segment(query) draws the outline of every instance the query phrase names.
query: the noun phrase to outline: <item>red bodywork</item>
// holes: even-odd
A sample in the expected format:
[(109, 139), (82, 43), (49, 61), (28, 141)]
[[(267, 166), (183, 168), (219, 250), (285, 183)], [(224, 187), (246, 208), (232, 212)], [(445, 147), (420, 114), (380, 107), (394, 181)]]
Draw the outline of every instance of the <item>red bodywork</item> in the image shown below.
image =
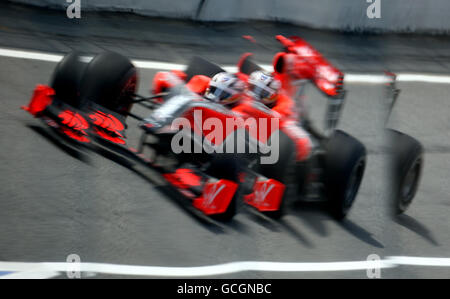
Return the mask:
[[(203, 136), (215, 146), (222, 145), (229, 136), (239, 130), (247, 130), (252, 138), (265, 145), (270, 138), (286, 121), (281, 120), (275, 113), (261, 105), (257, 106), (255, 102), (250, 99), (246, 99), (238, 106), (232, 110), (234, 114), (225, 110), (216, 110), (206, 105), (195, 105), (184, 113), (183, 115), (188, 121), (195, 134)], [(194, 207), (200, 210), (207, 215), (218, 214), (225, 212), (237, 189), (237, 184), (227, 180), (220, 180), (213, 183), (209, 182), (203, 187), (203, 195), (194, 200)], [(245, 198), (245, 201), (261, 211), (274, 211), (279, 208), (284, 192), (286, 186), (276, 180), (259, 177), (258, 181), (253, 188), (253, 192)], [(181, 172), (177, 172), (164, 177), (179, 188), (187, 190), (195, 185), (191, 182), (194, 182), (199, 185), (198, 180), (193, 179), (194, 174), (190, 171), (185, 171)], [(209, 129), (205, 129), (205, 122), (214, 118), (222, 124), (223, 131), (220, 137), (216, 134), (209, 134), (218, 129), (213, 126)], [(267, 127), (263, 131), (260, 127), (263, 122)], [(268, 192), (264, 194), (266, 186), (268, 188)], [(249, 122), (249, 120), (256, 120), (256, 122)], [(233, 122), (233, 126), (226, 125)]]
[[(261, 142), (265, 143), (276, 130), (280, 130), (287, 135), (290, 136), (296, 147), (296, 161), (302, 161), (306, 159), (310, 153), (311, 145), (309, 140), (301, 128), (299, 128), (295, 121), (290, 118), (286, 118), (280, 117), (280, 115), (273, 111), (268, 109), (263, 109), (259, 106), (254, 104), (254, 100), (247, 99), (242, 101), (240, 105), (236, 106), (233, 111), (243, 116), (242, 117), (247, 119), (252, 118), (256, 119), (258, 125), (260, 124), (262, 119), (267, 125), (267, 131), (262, 130), (259, 127), (258, 130), (250, 130), (250, 136), (257, 139)], [(253, 135), (255, 131), (259, 134), (257, 136)]]
[[(276, 39), (285, 47), (285, 51), (276, 54), (273, 60), (274, 77), (282, 82), (282, 91), (280, 97), (281, 103), (278, 110), (275, 106), (272, 110), (276, 116), (263, 110), (252, 104), (251, 100), (244, 101), (232, 110), (247, 117), (262, 118), (278, 117), (280, 121), (279, 128), (294, 141), (296, 148), (296, 161), (303, 161), (308, 157), (311, 149), (311, 142), (305, 131), (297, 125), (292, 98), (297, 92), (296, 80), (309, 80), (315, 84), (317, 88), (330, 97), (339, 96), (343, 88), (343, 74), (323, 57), (318, 51), (305, 41), (298, 37), (287, 38), (279, 34)], [(245, 202), (261, 211), (275, 211), (279, 209), (285, 186), (276, 180), (259, 178), (253, 187), (253, 192), (244, 198)], [(238, 63), (238, 77), (245, 81), (248, 81), (248, 74), (243, 73), (242, 69), (245, 62), (252, 54), (244, 53)], [(249, 40), (255, 42), (250, 36), (243, 36)]]
[(187, 169), (181, 168), (176, 170), (176, 172), (172, 173), (164, 174), (163, 176), (173, 185), (178, 188), (184, 189), (188, 189), (188, 188), (201, 186), (202, 182), (201, 181), (201, 177), (200, 177), (194, 173), (191, 169)]
[(195, 199), (193, 203), (194, 207), (198, 209), (207, 215), (220, 214), (224, 213), (228, 208), (237, 190), (238, 185), (232, 181), (221, 179), (222, 180), (207, 182), (203, 189), (203, 194), (199, 197)]
[[(173, 173), (163, 174), (166, 180), (181, 191), (181, 193), (193, 200), (193, 206), (207, 215), (222, 214), (226, 211), (237, 190), (238, 186), (237, 184), (231, 181), (223, 179), (220, 180), (210, 179), (205, 182), (203, 178), (196, 174), (190, 169), (180, 168)], [(202, 187), (202, 193), (199, 197), (189, 190), (194, 187)]]
[(88, 109), (88, 112), (83, 111), (79, 111), (73, 107), (55, 100), (55, 92), (51, 87), (44, 85), (37, 85), (34, 91), (28, 106), (20, 107), (36, 117), (41, 117), (47, 120), (51, 120), (50, 124), (62, 134), (78, 142), (85, 143), (89, 143), (90, 139), (88, 133), (89, 132), (93, 133), (97, 136), (114, 143), (123, 145), (126, 143), (122, 133), (125, 129), (124, 123), (119, 118), (111, 113), (105, 112), (95, 109)]
[(22, 106), (21, 108), (35, 117), (42, 117), (46, 119), (51, 126), (57, 128), (61, 134), (79, 142), (86, 143), (90, 141), (86, 131), (89, 127), (88, 123), (85, 119), (82, 114), (68, 109), (60, 109), (57, 116), (47, 112), (47, 110), (54, 102), (55, 92), (51, 87), (44, 85), (37, 85), (34, 91), (28, 106)]
[(60, 124), (64, 124), (60, 128), (61, 132), (67, 136), (77, 141), (81, 142), (86, 143), (90, 141), (88, 137), (86, 131), (89, 127), (88, 123), (80, 113), (74, 112), (70, 110), (63, 110), (58, 116), (60, 119)]
[(52, 104), (54, 95), (55, 95), (55, 91), (51, 87), (44, 85), (37, 85), (34, 91), (28, 106), (22, 106), (21, 108), (36, 117), (40, 115), (46, 108), (48, 106)]
[(281, 35), (277, 35), (276, 38), (285, 48), (286, 52), (278, 53), (274, 58), (273, 64), (275, 70), (279, 75), (283, 83), (286, 90), (292, 90), (292, 81), (299, 79), (309, 79), (323, 92), (328, 96), (334, 96), (338, 95), (342, 88), (344, 74), (335, 67), (329, 62), (314, 48), (310, 44), (298, 37), (292, 37), (289, 39)]
[(244, 201), (248, 204), (254, 207), (260, 211), (265, 212), (275, 211), (279, 210), (285, 189), (285, 185), (273, 179), (263, 179), (256, 182), (253, 188), (253, 192), (251, 194), (244, 196)]
[[(281, 119), (269, 109), (256, 105), (254, 101), (250, 99), (244, 99), (239, 106), (232, 110), (235, 114), (227, 114), (205, 107), (197, 107), (187, 112), (184, 116), (191, 121), (191, 126), (196, 133), (204, 136), (215, 145), (219, 145), (223, 143), (229, 135), (239, 129), (244, 129), (248, 131), (250, 136), (259, 142), (266, 144), (274, 132), (283, 128), (289, 121)], [(260, 177), (253, 187), (253, 192), (244, 198), (245, 202), (263, 212), (274, 211), (279, 209), (285, 188), (284, 184), (276, 180)], [(194, 202), (194, 206), (207, 214), (219, 213), (226, 210), (225, 203), (229, 204), (235, 191), (228, 183), (232, 182), (222, 180), (210, 187), (212, 191), (204, 191), (211, 195), (213, 191), (219, 188), (229, 188), (231, 193), (228, 195), (222, 195), (217, 197), (213, 202), (219, 202), (224, 205), (213, 203), (206, 205), (203, 204), (212, 201), (203, 197), (197, 198)], [(203, 131), (203, 123), (195, 124), (194, 110), (202, 111), (202, 118), (203, 122), (209, 118), (213, 117), (219, 119), (223, 125), (223, 134), (221, 140), (209, 139), (209, 134), (212, 130)], [(232, 119), (236, 126), (231, 128), (226, 125), (227, 120)], [(265, 124), (267, 129), (261, 130), (261, 124)], [(304, 149), (306, 144), (296, 144)], [(256, 123), (249, 122), (250, 119), (256, 120)], [(303, 149), (297, 153), (305, 154)]]
[[(29, 105), (20, 107), (32, 115), (47, 120), (47, 124), (58, 131), (62, 135), (70, 138), (75, 141), (83, 143), (88, 143), (91, 141), (88, 132), (103, 139), (118, 145), (125, 145), (126, 143), (124, 135), (125, 125), (121, 117), (112, 112), (102, 111), (97, 109), (105, 109), (101, 107), (90, 107), (80, 111), (62, 102), (55, 100), (55, 92), (51, 87), (43, 85), (38, 85), (35, 89), (31, 99)], [(236, 192), (238, 185), (232, 181), (226, 180), (206, 179), (196, 174), (190, 169), (179, 168), (173, 173), (164, 173), (163, 175), (167, 181), (185, 196), (189, 198), (193, 201), (193, 206), (207, 215), (221, 214), (227, 211), (228, 207)], [(200, 91), (207, 88), (209, 81), (205, 76), (195, 76), (190, 81), (189, 89), (196, 91)], [(206, 108), (202, 110), (207, 117), (215, 116), (224, 120), (228, 116), (214, 110)], [(191, 188), (201, 188), (202, 192), (200, 196), (196, 195)], [(213, 142), (219, 142), (219, 140), (210, 140)], [(129, 149), (134, 154), (135, 150)], [(177, 74), (177, 76), (182, 76), (182, 74)]]
[[(34, 116), (49, 119), (54, 123), (53, 127), (58, 128), (61, 133), (79, 142), (86, 143), (90, 141), (88, 132), (118, 145), (126, 145), (124, 133), (125, 123), (112, 114), (95, 109), (83, 112), (73, 109), (61, 109), (56, 116), (47, 115), (47, 109), (54, 104), (55, 91), (50, 87), (43, 85), (38, 85), (28, 106), (22, 108)], [(201, 124), (195, 124), (193, 111), (187, 115), (195, 132), (204, 136), (214, 145), (220, 145), (232, 133), (239, 129), (249, 130), (250, 136), (262, 143), (266, 143), (273, 133), (277, 130), (282, 130), (288, 135), (297, 134), (289, 129), (289, 122), (276, 113), (255, 107), (250, 100), (243, 100), (239, 108), (233, 109), (238, 115), (229, 114), (211, 109), (206, 106), (194, 108), (203, 114)], [(282, 81), (282, 85), (287, 94), (292, 96), (296, 90), (293, 81), (300, 79), (309, 79), (322, 91), (329, 96), (337, 96), (342, 86), (343, 74), (322, 57), (320, 53), (307, 43), (298, 37), (288, 39), (280, 35), (276, 39), (285, 46), (286, 51), (275, 56), (274, 61), (275, 76)], [(204, 179), (188, 169), (179, 169), (174, 173), (165, 173), (164, 176), (169, 183), (193, 200), (193, 206), (207, 215), (225, 213), (238, 188), (237, 183), (228, 180)], [(271, 178), (258, 177), (253, 187), (253, 192), (244, 198), (245, 202), (261, 211), (275, 211), (279, 209), (285, 188), (283, 184)], [(186, 82), (186, 73), (179, 71), (157, 73), (153, 81), (153, 93), (156, 94), (176, 85), (185, 83), (188, 88), (198, 94), (203, 94), (209, 84), (210, 78), (199, 75)], [(204, 121), (211, 117), (219, 119), (222, 123), (224, 129), (222, 138), (212, 138), (212, 129), (203, 131)], [(251, 117), (259, 121), (264, 119), (268, 130), (253, 130), (252, 125), (245, 121)], [(234, 118), (236, 126), (232, 128), (225, 126), (228, 118)], [(192, 188), (201, 188), (203, 194), (199, 196), (192, 192)], [(305, 151), (298, 150), (298, 159), (304, 159)], [(237, 73), (243, 81), (247, 81), (248, 76), (242, 73)], [(251, 54), (247, 52), (240, 60), (239, 65)], [(305, 144), (297, 143), (297, 149), (305, 149)], [(274, 118), (279, 121), (273, 123)]]
[(93, 130), (97, 135), (107, 140), (117, 144), (125, 144), (124, 136), (121, 133), (121, 131), (125, 130), (125, 126), (118, 118), (111, 114), (105, 113), (101, 111), (95, 111), (89, 115), (92, 124)]
[[(164, 92), (177, 85), (186, 83), (186, 87), (192, 91), (198, 94), (203, 95), (209, 85), (211, 78), (203, 75), (196, 75), (191, 78), (188, 82), (186, 82), (187, 76), (183, 71), (176, 70), (168, 72), (157, 72), (153, 79), (152, 84), (152, 94), (158, 94)], [(163, 98), (160, 98), (161, 103)]]

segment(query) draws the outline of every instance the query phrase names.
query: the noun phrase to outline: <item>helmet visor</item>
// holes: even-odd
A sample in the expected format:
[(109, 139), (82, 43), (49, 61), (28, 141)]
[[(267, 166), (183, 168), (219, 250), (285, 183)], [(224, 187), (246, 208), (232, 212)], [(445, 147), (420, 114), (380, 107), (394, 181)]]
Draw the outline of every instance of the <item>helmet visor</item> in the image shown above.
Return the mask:
[(205, 98), (206, 98), (212, 101), (219, 102), (229, 98), (234, 94), (237, 93), (230, 90), (222, 89), (216, 86), (212, 85), (211, 85), (208, 90), (205, 94)]
[(250, 81), (249, 88), (251, 92), (254, 97), (260, 100), (272, 98), (271, 97), (274, 95), (275, 91), (269, 88), (265, 85), (264, 84), (252, 83)]

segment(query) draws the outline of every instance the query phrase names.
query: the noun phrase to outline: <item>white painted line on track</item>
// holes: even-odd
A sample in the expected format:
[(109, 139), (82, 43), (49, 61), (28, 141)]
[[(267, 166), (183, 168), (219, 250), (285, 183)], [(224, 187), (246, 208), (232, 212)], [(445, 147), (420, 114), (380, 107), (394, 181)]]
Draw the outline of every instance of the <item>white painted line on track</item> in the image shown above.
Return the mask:
[(0, 48), (0, 56), (16, 58), (28, 59), (45, 61), (54, 62), (58, 62), (62, 59), (63, 55), (49, 54), (41, 52), (18, 50)]
[[(89, 272), (105, 274), (143, 276), (170, 277), (197, 277), (230, 274), (249, 271), (270, 272), (314, 272), (345, 271), (364, 270), (376, 268), (389, 268), (394, 267), (391, 263), (385, 264), (379, 261), (328, 262), (316, 263), (295, 263), (273, 262), (243, 261), (208, 266), (192, 267), (170, 267), (148, 266), (139, 266), (91, 263), (81, 263), (79, 268), (81, 272)], [(69, 263), (28, 263), (0, 262), (0, 268), (4, 271), (23, 271), (25, 277), (27, 273), (65, 272), (74, 269), (73, 264)], [(7, 274), (4, 278), (8, 278)]]
[[(59, 62), (63, 57), (63, 55), (40, 52), (36, 51), (20, 50), (0, 48), (0, 56), (6, 57), (54, 62)], [(450, 76), (431, 74), (409, 73), (397, 73), (397, 82), (420, 82), (429, 83), (450, 84)], [(381, 84), (387, 82), (385, 75), (346, 73), (344, 79), (346, 83), (361, 84)], [(182, 70), (186, 68), (186, 65), (173, 63), (145, 60), (132, 60), (136, 67), (145, 69), (166, 70)], [(237, 66), (222, 66), (226, 71), (233, 72), (237, 71)], [(272, 65), (260, 65), (265, 69), (271, 71)], [(84, 57), (84, 61), (89, 61), (93, 57)]]
[[(97, 263), (82, 263), (78, 264), (80, 272), (104, 274), (158, 277), (199, 277), (230, 274), (241, 272), (253, 271), (262, 272), (315, 272), (348, 271), (389, 268), (405, 265), (418, 266), (450, 267), (450, 258), (409, 257), (393, 256), (383, 260), (375, 261), (320, 262), (316, 263), (299, 263), (279, 262), (249, 261), (233, 262), (215, 265), (194, 267), (172, 267), (150, 266), (142, 266), (107, 264)], [(0, 262), (0, 271), (9, 271), (16, 272), (2, 277), (3, 278), (49, 278), (54, 277), (58, 273), (74, 270), (74, 263), (37, 263), (15, 262)]]
[(141, 68), (148, 69), (167, 70), (184, 70), (187, 66), (182, 64), (177, 64), (164, 62), (152, 61), (136, 60), (132, 60), (133, 63), (136, 67)]
[(33, 271), (25, 271), (23, 272), (17, 272), (5, 275), (0, 277), (0, 279), (48, 279), (56, 277), (60, 275), (62, 273), (58, 272), (46, 271), (47, 272)]
[(392, 263), (396, 265), (400, 265), (421, 266), (445, 267), (450, 267), (450, 258), (443, 258), (421, 257), (416, 257), (396, 256), (391, 256), (393, 257), (388, 257), (386, 261)]
[(388, 81), (386, 76), (382, 75), (378, 75), (360, 74), (345, 74), (344, 79), (345, 83), (359, 83), (380, 84), (387, 83)]
[(416, 82), (435, 83), (450, 84), (450, 76), (441, 75), (423, 74), (402, 73), (397, 75), (397, 81), (404, 82)]

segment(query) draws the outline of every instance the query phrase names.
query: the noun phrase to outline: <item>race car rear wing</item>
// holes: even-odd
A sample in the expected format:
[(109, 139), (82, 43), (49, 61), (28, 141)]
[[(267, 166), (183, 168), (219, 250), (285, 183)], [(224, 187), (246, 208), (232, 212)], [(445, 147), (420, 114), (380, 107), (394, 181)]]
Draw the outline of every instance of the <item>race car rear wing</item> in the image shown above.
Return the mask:
[[(287, 71), (298, 79), (310, 79), (317, 87), (320, 90), (328, 96), (335, 97), (341, 97), (343, 92), (344, 74), (329, 62), (314, 48), (308, 43), (299, 37), (295, 37), (287, 38), (281, 35), (277, 35), (276, 38), (285, 48), (285, 53), (279, 53), (282, 54), (286, 54), (275, 58), (274, 63), (274, 67), (277, 72)], [(278, 59), (283, 57), (283, 60)]]
[(328, 102), (325, 120), (325, 134), (330, 135), (337, 126), (339, 121), (345, 97), (344, 82), (344, 74), (329, 62), (313, 47), (308, 43), (299, 37), (287, 38), (281, 35), (277, 35), (276, 38), (285, 48), (285, 52), (279, 53), (275, 56), (273, 63), (275, 72), (282, 75), (287, 75), (289, 81), (294, 85), (298, 84), (301, 88), (297, 88), (295, 98), (300, 99), (304, 90), (303, 86), (305, 81), (310, 81), (322, 92), (328, 97)]

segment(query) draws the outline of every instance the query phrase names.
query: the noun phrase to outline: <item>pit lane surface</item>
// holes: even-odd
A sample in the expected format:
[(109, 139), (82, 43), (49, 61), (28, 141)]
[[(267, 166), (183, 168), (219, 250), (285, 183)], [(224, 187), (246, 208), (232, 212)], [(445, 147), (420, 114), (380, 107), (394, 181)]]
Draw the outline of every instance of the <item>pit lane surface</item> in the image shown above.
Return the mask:
[[(402, 93), (389, 125), (421, 140), (426, 149), (425, 167), (420, 188), (413, 204), (407, 214), (393, 221), (386, 213), (386, 177), (383, 126), (382, 86), (370, 84), (350, 84), (341, 127), (365, 143), (369, 151), (368, 166), (357, 200), (348, 218), (342, 223), (335, 222), (321, 208), (314, 205), (295, 204), (281, 221), (270, 221), (242, 209), (231, 223), (218, 225), (206, 222), (193, 215), (175, 200), (163, 193), (160, 187), (111, 158), (87, 151), (77, 151), (46, 136), (45, 126), (18, 108), (27, 103), (35, 84), (47, 82), (56, 63), (0, 57), (0, 129), (2, 149), (0, 153), (0, 228), (0, 261), (64, 262), (69, 254), (76, 253), (86, 262), (162, 266), (199, 266), (246, 260), (292, 262), (324, 262), (365, 260), (369, 254), (448, 257), (450, 250), (449, 224), (448, 217), (450, 210), (448, 185), (450, 149), (449, 122), (450, 104), (448, 100), (450, 84), (401, 83)], [(220, 276), (238, 278), (366, 277), (365, 271), (349, 272), (287, 273), (251, 272)], [(450, 277), (449, 268), (404, 267), (382, 270), (382, 277)], [(321, 124), (326, 100), (311, 87), (308, 91), (308, 99), (314, 118)], [(141, 79), (140, 92), (147, 95), (149, 83), (156, 70), (140, 69)], [(3, 33), (19, 47), (25, 34), (1, 29)], [(136, 122), (128, 120), (130, 145), (136, 141), (139, 131), (134, 129)], [(193, 52), (191, 45), (181, 44), (172, 45), (173, 52)], [(229, 54), (216, 51), (217, 62), (229, 62)], [(130, 48), (136, 52), (145, 53), (145, 46), (133, 44)], [(364, 69), (363, 62), (355, 60), (358, 70)], [(32, 49), (33, 44), (23, 44), (24, 48)], [(332, 57), (333, 62), (340, 63), (339, 57)], [(187, 63), (181, 57), (176, 63)]]

